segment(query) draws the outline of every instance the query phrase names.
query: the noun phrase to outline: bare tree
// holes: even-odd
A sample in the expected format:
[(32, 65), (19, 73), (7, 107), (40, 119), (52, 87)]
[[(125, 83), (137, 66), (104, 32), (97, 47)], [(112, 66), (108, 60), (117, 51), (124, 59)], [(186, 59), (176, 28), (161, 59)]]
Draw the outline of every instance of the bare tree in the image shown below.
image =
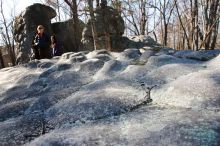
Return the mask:
[(1, 22), (3, 26), (3, 30), (1, 32), (2, 37), (4, 42), (4, 44), (8, 51), (10, 56), (11, 62), (12, 60), (12, 65), (15, 65), (15, 60), (14, 45), (12, 32), (12, 28), (11, 31), (11, 36), (10, 33), (10, 27), (12, 26), (13, 20), (14, 19), (13, 17), (10, 23), (7, 22), (7, 21), (4, 14), (3, 7), (3, 2), (4, 1), (0, 0), (0, 11), (2, 19)]
[(214, 0), (210, 1), (206, 1), (204, 2), (205, 6), (204, 16), (205, 16), (205, 30), (203, 38), (205, 38), (204, 39), (200, 46), (201, 48), (204, 44), (206, 50), (209, 49), (213, 50), (215, 47), (216, 42), (217, 38), (219, 25), (220, 11), (220, 0)]
[(183, 23), (182, 18), (179, 11), (179, 7), (177, 1), (178, 0), (176, 0), (174, 1), (177, 13), (179, 21), (180, 24), (184, 33), (184, 38), (186, 39), (187, 43), (188, 49), (192, 49), (191, 48), (189, 40), (189, 37), (186, 29)]
[(204, 0), (199, 1), (197, 0), (184, 0), (181, 2), (177, 2), (177, 0), (174, 0), (177, 14), (184, 36), (183, 42), (186, 42), (187, 44), (188, 49), (197, 50), (204, 48), (205, 49), (214, 49), (217, 41), (219, 25), (220, 9), (220, 7), (219, 0), (214, 0), (210, 1)]
[(145, 35), (149, 33), (149, 26), (148, 24), (150, 15), (152, 15), (153, 14), (149, 14), (148, 2), (151, 0), (137, 0), (131, 1), (123, 0), (121, 1), (120, 2), (120, 8), (122, 15), (127, 22), (129, 27), (125, 28), (128, 29), (129, 29), (132, 34), (139, 35)]
[(160, 12), (162, 16), (163, 20), (164, 34), (163, 43), (166, 47), (167, 46), (168, 30), (168, 26), (170, 22), (170, 19), (174, 8), (174, 4), (173, 6), (170, 1), (164, 0), (163, 3), (163, 5), (161, 1), (160, 0), (160, 4), (162, 9), (160, 9)]
[[(98, 38), (97, 40), (97, 34), (95, 24), (95, 20), (94, 16), (95, 18), (94, 14), (93, 1), (94, 0), (88, 0), (89, 11), (90, 13), (91, 21), (92, 35), (93, 35), (94, 47), (95, 51), (97, 48), (97, 42)], [(99, 2), (97, 2), (97, 6), (99, 6)]]
[(111, 51), (112, 48), (111, 43), (110, 33), (109, 29), (108, 18), (106, 17), (108, 12), (106, 8), (107, 4), (107, 0), (101, 0), (101, 5), (100, 3), (101, 7), (103, 14), (102, 14), (105, 27), (104, 29), (105, 33), (105, 46), (107, 50)]
[(162, 19), (161, 20), (161, 28), (163, 39), (163, 45), (167, 46), (168, 32), (168, 25), (169, 25), (172, 14), (173, 11), (175, 6), (173, 2), (169, 0), (159, 0), (159, 6), (154, 4), (148, 3), (151, 7), (157, 9), (159, 12)]
[(74, 25), (73, 25), (75, 33), (74, 35), (75, 47), (74, 45), (75, 50), (79, 50), (80, 44), (79, 45), (80, 39), (79, 41), (80, 36), (79, 38), (80, 32), (79, 33), (80, 28), (78, 14), (77, 0), (64, 0), (66, 4), (70, 7), (71, 11), (71, 14), (73, 19)]
[[(146, 28), (147, 26), (148, 27), (148, 25), (146, 26), (147, 23), (147, 17), (148, 19), (147, 14), (146, 8), (147, 0), (142, 0), (140, 1), (141, 15), (140, 30), (140, 34), (143, 35), (145, 35), (146, 33)], [(148, 33), (148, 28), (147, 27), (147, 34)]]
[[(180, 1), (176, 0), (111, 0), (107, 3), (113, 7), (121, 14), (124, 19), (126, 27), (126, 35), (154, 35), (155, 40), (158, 41), (157, 37), (161, 35), (161, 41), (164, 45), (175, 48), (180, 49), (187, 49), (198, 50), (203, 48), (208, 49), (214, 49), (216, 44), (218, 41), (219, 27), (220, 7), (219, 0), (184, 0)], [(98, 39), (96, 27), (94, 23), (95, 19), (93, 4), (94, 0), (89, 1), (81, 0), (44, 0), (49, 2), (54, 5), (58, 13), (64, 13), (60, 11), (68, 10), (68, 14), (71, 10), (71, 15), (74, 20), (75, 28), (77, 28), (79, 22), (77, 18), (82, 18), (86, 21), (90, 15), (95, 50), (97, 47), (98, 49), (97, 43)], [(111, 39), (108, 30), (108, 25), (106, 25), (105, 30), (106, 49), (111, 49)], [(102, 8), (102, 6), (107, 4), (106, 0), (95, 0), (97, 7)], [(105, 11), (103, 11), (103, 23), (109, 23), (105, 15)]]
[(4, 68), (4, 64), (3, 57), (1, 50), (1, 47), (0, 50), (0, 68)]

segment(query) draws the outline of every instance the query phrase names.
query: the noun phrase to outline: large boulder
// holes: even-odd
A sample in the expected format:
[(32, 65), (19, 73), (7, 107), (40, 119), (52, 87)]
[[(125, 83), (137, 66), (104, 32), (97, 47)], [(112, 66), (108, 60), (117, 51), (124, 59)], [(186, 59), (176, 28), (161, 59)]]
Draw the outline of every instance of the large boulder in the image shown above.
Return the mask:
[[(146, 46), (155, 47), (161, 46), (161, 45), (157, 43), (154, 39), (147, 35), (142, 35), (130, 37), (126, 37), (122, 36), (124, 33), (125, 28), (124, 21), (117, 9), (107, 6), (102, 6), (104, 7), (97, 7), (97, 8), (94, 12), (95, 16), (95, 20), (94, 24), (96, 29), (97, 37), (98, 37), (96, 47), (98, 49), (109, 49), (112, 51), (120, 52), (123, 51), (128, 48), (138, 48), (138, 49)], [(91, 20), (89, 20), (84, 29), (83, 32), (81, 41), (85, 50), (94, 50), (94, 42), (92, 32), (91, 24)]]
[(32, 41), (36, 31), (36, 27), (41, 24), (42, 25), (45, 27), (45, 31), (47, 34), (51, 34), (52, 30), (51, 25), (51, 19), (55, 17), (57, 15), (56, 14), (55, 10), (48, 6), (40, 4), (33, 4), (25, 9), (18, 17), (16, 17), (14, 24), (14, 29), (15, 41), (17, 42), (16, 57), (17, 63), (24, 63), (28, 62), (31, 58), (31, 49)]
[(138, 49), (146, 47), (151, 47), (152, 49), (161, 48), (162, 46), (158, 43), (151, 37), (147, 35), (139, 35), (135, 36), (128, 37), (122, 36), (117, 36), (111, 37), (111, 41), (112, 45), (114, 51), (123, 51), (128, 48), (138, 48)]
[(54, 33), (59, 41), (62, 47), (62, 51), (65, 52), (69, 52), (73, 51), (74, 52), (79, 51), (77, 47), (76, 49), (77, 44), (79, 44), (81, 43), (82, 33), (84, 25), (84, 24), (80, 19), (79, 22), (79, 29), (77, 33), (74, 28), (74, 23), (73, 19), (69, 19), (69, 20), (62, 22), (57, 22), (52, 24), (52, 28)]
[[(107, 6), (103, 7), (99, 7), (94, 11), (95, 17), (95, 22), (94, 22), (96, 29), (98, 40), (97, 45), (97, 49), (103, 49), (107, 48), (106, 45), (106, 44), (108, 37), (112, 40), (112, 38), (121, 38), (124, 32), (125, 28), (124, 22), (122, 17), (121, 17), (119, 12), (111, 7)], [(89, 20), (85, 27), (83, 31), (82, 38), (82, 42), (85, 50), (92, 50), (94, 49), (93, 44), (93, 38), (91, 24), (91, 20)], [(114, 51), (114, 47), (112, 45), (112, 47)], [(109, 33), (109, 37), (108, 35)]]
[(136, 48), (140, 48), (146, 46), (152, 47), (159, 46), (160, 46), (160, 44), (156, 42), (153, 38), (147, 35), (139, 35), (137, 36), (133, 36), (129, 37), (129, 40), (133, 42)]

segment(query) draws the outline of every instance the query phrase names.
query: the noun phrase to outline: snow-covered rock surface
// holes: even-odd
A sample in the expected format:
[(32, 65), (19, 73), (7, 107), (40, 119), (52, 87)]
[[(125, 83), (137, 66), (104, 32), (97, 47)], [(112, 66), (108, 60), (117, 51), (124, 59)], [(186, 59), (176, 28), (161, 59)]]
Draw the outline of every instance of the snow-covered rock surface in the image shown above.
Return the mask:
[[(220, 56), (210, 59), (219, 54), (216, 52), (173, 52), (169, 49), (153, 50), (146, 50), (142, 53), (137, 49), (128, 49), (121, 53), (109, 52), (105, 50), (94, 51), (92, 52), (66, 53), (59, 57), (48, 60), (33, 61), (27, 64), (0, 70), (0, 145), (8, 146), (19, 145), (41, 146), (56, 145), (126, 145), (124, 146), (145, 145), (156, 146), (160, 145), (183, 146), (194, 146), (209, 145), (218, 146), (220, 143)], [(141, 104), (146, 100), (147, 92), (146, 94), (147, 87), (155, 86), (150, 93), (153, 102), (146, 104)]]

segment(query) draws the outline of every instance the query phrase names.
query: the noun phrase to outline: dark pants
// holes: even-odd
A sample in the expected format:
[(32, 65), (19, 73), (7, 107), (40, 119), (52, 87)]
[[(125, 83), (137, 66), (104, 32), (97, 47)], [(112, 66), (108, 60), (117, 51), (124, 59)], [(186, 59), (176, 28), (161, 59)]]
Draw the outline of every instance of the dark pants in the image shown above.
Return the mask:
[(41, 59), (40, 56), (39, 48), (35, 46), (34, 48), (33, 46), (33, 48), (35, 59)]
[(47, 57), (47, 59), (51, 58), (51, 54), (49, 48), (50, 47), (39, 47), (38, 46), (34, 47), (35, 60), (36, 59), (46, 59)]

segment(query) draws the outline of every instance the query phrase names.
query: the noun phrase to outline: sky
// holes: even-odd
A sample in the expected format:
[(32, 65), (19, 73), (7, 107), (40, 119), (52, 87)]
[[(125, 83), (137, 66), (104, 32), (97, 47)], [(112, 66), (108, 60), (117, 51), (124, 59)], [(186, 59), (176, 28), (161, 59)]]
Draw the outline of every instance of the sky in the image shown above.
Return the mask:
[(13, 14), (17, 15), (21, 13), (24, 9), (25, 10), (26, 7), (32, 5), (34, 3), (40, 3), (43, 1), (41, 0), (2, 0), (3, 2), (3, 10), (6, 18), (8, 18)]
[[(7, 22), (11, 22), (11, 21), (13, 17), (11, 16), (18, 16), (21, 12), (25, 10), (25, 8), (35, 3), (42, 3), (43, 0), (1, 0), (3, 3), (3, 12), (5, 17), (7, 21)], [(3, 41), (2, 42), (2, 37), (0, 37), (0, 45), (2, 45)], [(2, 17), (0, 17), (0, 27), (2, 24)]]

